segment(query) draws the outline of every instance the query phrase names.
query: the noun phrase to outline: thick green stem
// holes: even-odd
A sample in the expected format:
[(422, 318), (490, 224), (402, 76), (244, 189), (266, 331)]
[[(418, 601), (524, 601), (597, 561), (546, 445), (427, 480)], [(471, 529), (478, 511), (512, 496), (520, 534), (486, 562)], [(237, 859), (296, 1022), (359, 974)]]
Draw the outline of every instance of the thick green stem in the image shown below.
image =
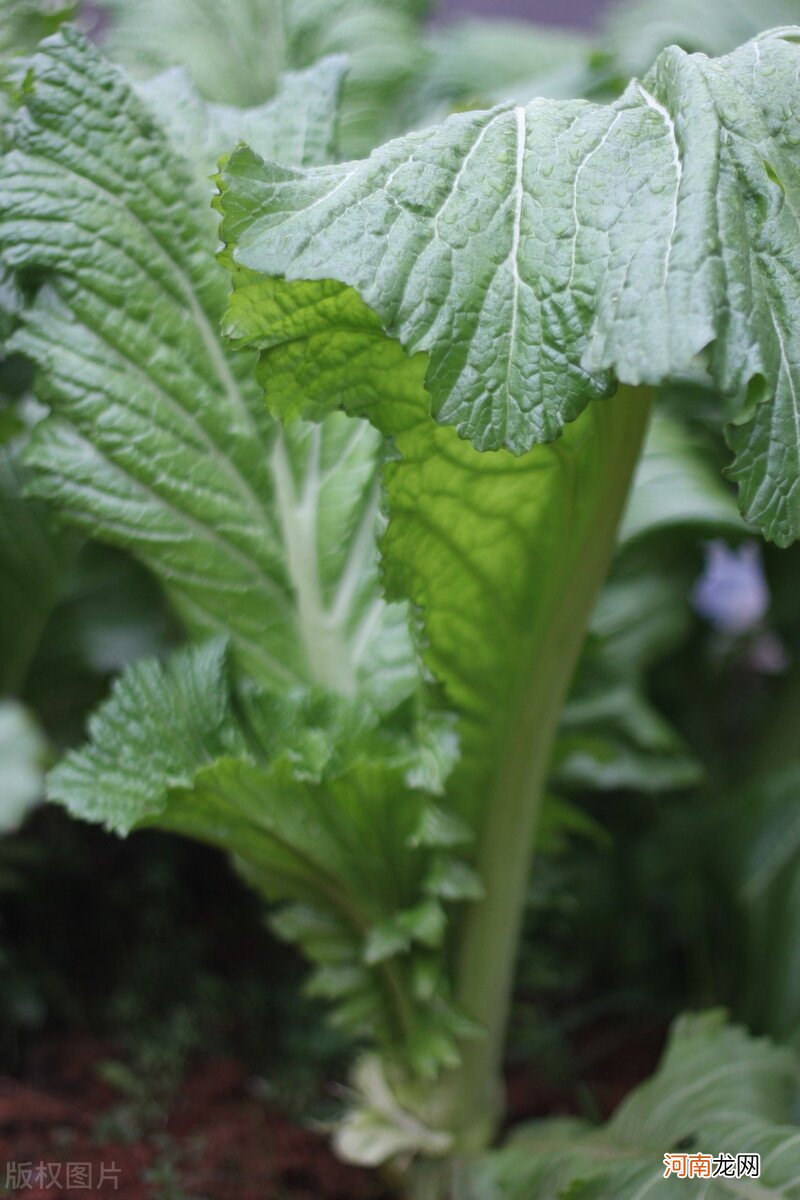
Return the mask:
[(456, 998), (462, 1009), (482, 1027), (485, 1035), (464, 1046), (462, 1064), (446, 1083), (450, 1128), (458, 1132), (460, 1151), (467, 1153), (484, 1147), (493, 1135), (500, 1111), (501, 1063), (520, 928), (528, 884), (534, 833), (560, 714), (598, 592), (606, 578), (614, 551), (618, 528), (647, 423), (650, 401), (647, 390), (622, 388), (613, 399), (596, 406), (590, 440), (582, 454), (564, 463), (564, 497), (570, 533), (557, 570), (541, 583), (548, 595), (531, 657), (528, 683), (516, 707), (519, 717), (507, 733), (505, 749), (488, 801), (477, 861), (486, 896), (466, 912), (456, 967)]

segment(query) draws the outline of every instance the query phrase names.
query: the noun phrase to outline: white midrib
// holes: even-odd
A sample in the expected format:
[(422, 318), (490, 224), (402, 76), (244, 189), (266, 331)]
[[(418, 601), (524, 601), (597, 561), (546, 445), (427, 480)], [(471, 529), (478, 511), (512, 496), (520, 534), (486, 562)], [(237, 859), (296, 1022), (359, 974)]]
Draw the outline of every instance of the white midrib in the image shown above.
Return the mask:
[(671, 143), (676, 180), (670, 233), (663, 268), (662, 287), (666, 285), (669, 274), (670, 265), (678, 219), (678, 208), (683, 172), (683, 166), (676, 134), (675, 122), (666, 107), (638, 82), (637, 87), (647, 106), (658, 114), (664, 123)]
[(511, 313), (505, 383), (505, 392), (507, 399), (506, 414), (510, 408), (512, 370), (517, 348), (521, 277), (520, 279), (519, 259), (524, 189), (523, 183), (526, 137), (526, 110), (519, 106), (514, 109), (516, 136), (516, 150), (512, 241), (509, 253), (509, 260), (512, 272), (512, 290)]
[(318, 466), (322, 430), (316, 425), (311, 434), (311, 447), (301, 495), (296, 488), (283, 434), (278, 431), (271, 456), (271, 465), (275, 486), (275, 493), (290, 582), (296, 599), (299, 633), (311, 677), (317, 683), (345, 696), (353, 696), (356, 689), (354, 663), (345, 632), (346, 611), (339, 606), (328, 610), (323, 603), (319, 575), (317, 532), (317, 508), (322, 480)]

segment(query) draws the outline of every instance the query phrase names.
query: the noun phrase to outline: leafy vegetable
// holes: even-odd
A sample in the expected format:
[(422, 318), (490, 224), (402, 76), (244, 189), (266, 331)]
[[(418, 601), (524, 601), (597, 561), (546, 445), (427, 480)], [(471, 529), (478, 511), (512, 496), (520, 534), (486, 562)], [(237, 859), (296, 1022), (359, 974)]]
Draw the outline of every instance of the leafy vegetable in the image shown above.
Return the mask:
[[(248, 149), (236, 149), (219, 177), (222, 233), (235, 287), (226, 327), (237, 343), (261, 350), (260, 374), (271, 409), (285, 417), (318, 417), (336, 407), (370, 419), (400, 454), (385, 474), (389, 523), (382, 547), (389, 595), (411, 598), (420, 609), (426, 662), (462, 718), (464, 756), (450, 789), (478, 834), (478, 869), (488, 893), (461, 923), (456, 993), (467, 1013), (488, 1025), (487, 1037), (466, 1052), (456, 1087), (466, 1146), (483, 1138), (509, 987), (518, 899), (524, 886), (530, 832), (553, 729), (545, 717), (560, 707), (594, 594), (605, 569), (641, 430), (642, 398), (625, 391), (600, 405), (615, 383), (657, 383), (687, 367), (694, 356), (716, 338), (711, 367), (740, 410), (763, 388), (754, 421), (735, 430), (744, 507), (777, 540), (788, 543), (798, 533), (792, 443), (793, 371), (779, 294), (766, 291), (775, 274), (757, 253), (764, 238), (787, 263), (793, 252), (784, 208), (767, 204), (777, 171), (790, 180), (789, 143), (771, 126), (771, 169), (749, 170), (746, 186), (765, 196), (740, 219), (746, 144), (762, 143), (772, 83), (791, 93), (798, 63), (792, 34), (778, 32), (714, 64), (668, 50), (645, 79), (611, 106), (546, 102), (462, 116), (379, 149), (365, 162), (301, 172), (265, 163)], [(771, 478), (770, 456), (779, 456), (786, 472)]]
[[(250, 879), (271, 896), (304, 905), (280, 917), (280, 932), (299, 941), (320, 968), (313, 986), (339, 1003), (341, 1021), (363, 1034), (365, 1029), (422, 1075), (456, 1059), (456, 1042), (471, 1026), (447, 1000), (447, 986), (433, 952), (445, 934), (445, 906), (480, 894), (476, 876), (446, 848), (469, 840), (469, 833), (430, 801), (453, 759), (450, 722), (431, 718), (410, 743), (403, 712), (382, 732), (375, 709), (393, 709), (416, 686), (418, 676), (401, 607), (387, 607), (378, 595), (374, 556), (379, 438), (369, 427), (335, 414), (319, 428), (297, 426), (283, 434), (254, 402), (254, 387), (239, 379), (212, 326), (223, 297), (208, 219), (204, 221), (190, 170), (129, 87), (75, 32), (45, 44), (34, 65), (24, 125), (8, 163), (10, 183), (0, 204), (13, 265), (50, 267), (49, 281), (26, 312), (14, 343), (40, 364), (39, 389), (56, 411), (36, 430), (26, 458), (36, 470), (35, 488), (80, 526), (132, 551), (161, 577), (177, 609), (198, 637), (223, 629), (247, 683), (235, 689), (218, 640), (179, 654), (164, 670), (154, 662), (132, 668), (91, 724), (92, 747), (69, 755), (53, 775), (49, 794), (82, 815), (124, 832), (149, 821), (219, 843), (241, 859)], [(245, 118), (268, 144), (300, 157), (327, 147), (339, 62), (324, 62), (303, 83), (291, 77), (273, 102)], [(197, 147), (223, 135), (233, 114), (190, 98), (185, 83), (173, 78), (146, 92), (155, 107), (184, 96), (169, 118), (174, 137)], [(109, 95), (131, 159), (125, 167), (114, 153), (116, 134), (80, 172), (81, 141), (106, 118)], [(86, 89), (85, 126), (76, 123), (71, 91), (79, 78)], [(346, 700), (315, 704), (312, 685), (320, 683)], [(153, 195), (181, 198), (150, 216)], [(307, 98), (306, 130), (299, 129), (298, 96)], [(263, 692), (264, 685), (283, 691), (279, 707)], [(69, 204), (76, 220), (66, 228), (58, 217)], [(98, 258), (93, 230), (105, 230)], [(360, 842), (354, 824), (360, 811), (364, 826)], [(69, 353), (59, 350), (69, 327)]]
[(368, 1031), (424, 1075), (456, 1057), (454, 1036), (468, 1032), (468, 1023), (447, 1003), (445, 982), (435, 956), (445, 930), (444, 904), (475, 897), (481, 891), (473, 875), (451, 853), (469, 834), (426, 799), (425, 788), (440, 791), (449, 759), (447, 726), (414, 744), (401, 735), (379, 730), (369, 707), (306, 700), (278, 713), (268, 698), (250, 694), (243, 713), (232, 698), (223, 644), (215, 642), (177, 653), (165, 669), (152, 660), (130, 668), (90, 724), (91, 746), (67, 755), (51, 777), (50, 794), (79, 816), (104, 823), (122, 833), (150, 823), (218, 844), (239, 857), (247, 877), (271, 898), (295, 902), (275, 920), (279, 932), (301, 944), (318, 967), (310, 987), (338, 1004), (340, 1022), (359, 1035)]
[[(796, 98), (800, 31), (777, 30), (716, 61), (670, 49), (612, 104), (540, 99), (462, 115), (377, 148), (365, 161), (336, 163), (338, 153), (366, 149), (415, 109), (401, 95), (421, 64), (420, 3), (244, 3), (218, 41), (197, 21), (186, 49), (187, 67), (135, 86), (72, 29), (42, 44), (23, 81), (0, 193), (0, 249), (33, 299), (14, 308), (11, 351), (36, 361), (38, 398), (51, 407), (26, 451), (33, 495), (87, 534), (132, 553), (163, 585), (190, 641), (172, 657), (129, 666), (90, 722), (88, 745), (68, 753), (50, 777), (49, 795), (75, 814), (123, 833), (153, 825), (221, 846), (276, 909), (274, 926), (314, 963), (311, 987), (367, 1050), (354, 1069), (353, 1107), (336, 1132), (340, 1153), (364, 1161), (439, 1157), (418, 1195), (445, 1195), (449, 1175), (493, 1137), (505, 1023), (539, 810), (547, 787), (655, 790), (694, 783), (701, 772), (690, 750), (647, 699), (647, 674), (686, 633), (697, 536), (710, 531), (738, 540), (747, 530), (679, 412), (660, 414), (645, 441), (655, 385), (682, 380), (701, 354), (721, 394), (744, 515), (782, 545), (800, 535), (800, 448), (796, 399)], [(660, 1074), (598, 1135), (567, 1127), (564, 1155), (537, 1147), (532, 1188), (629, 1189), (650, 1185), (660, 1148), (684, 1137), (724, 1137), (708, 1113), (721, 1102), (708, 1063), (732, 1056), (743, 1117), (780, 1148), (791, 1060), (711, 1018), (680, 1028)], [(175, 61), (177, 27), (194, 6), (129, 8), (118, 3), (113, 45), (151, 67)], [(218, 175), (223, 247), (217, 264), (204, 180), (217, 156), (244, 137)], [(275, 52), (247, 77), (249, 110), (231, 59), (268, 39)], [(436, 74), (426, 84), (441, 102), (458, 102), (463, 84)], [(674, 1102), (690, 1070), (703, 1079), (701, 1106)], [(388, 68), (374, 56), (396, 40), (399, 49)], [(227, 268), (234, 286), (221, 339)], [(350, 77), (338, 50), (354, 51)]]

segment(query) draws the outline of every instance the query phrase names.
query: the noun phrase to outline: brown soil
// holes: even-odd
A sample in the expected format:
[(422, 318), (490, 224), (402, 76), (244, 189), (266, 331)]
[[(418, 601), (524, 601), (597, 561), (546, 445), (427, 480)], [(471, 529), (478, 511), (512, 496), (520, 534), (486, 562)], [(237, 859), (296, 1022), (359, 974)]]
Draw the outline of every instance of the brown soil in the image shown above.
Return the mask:
[[(97, 1066), (115, 1055), (113, 1046), (80, 1036), (63, 1038), (40, 1049), (25, 1082), (0, 1076), (0, 1197), (7, 1179), (7, 1165), (28, 1164), (34, 1170), (44, 1163), (43, 1186), (20, 1186), (18, 1194), (32, 1200), (83, 1200), (89, 1188), (66, 1186), (68, 1164), (92, 1164), (92, 1193), (125, 1200), (392, 1200), (377, 1175), (341, 1164), (329, 1150), (324, 1133), (295, 1125), (256, 1096), (245, 1069), (235, 1060), (214, 1058), (188, 1073), (163, 1119), (126, 1137), (114, 1136), (115, 1118), (121, 1107), (120, 1095), (101, 1080)], [(653, 1070), (663, 1045), (664, 1027), (657, 1025), (624, 1026), (618, 1022), (594, 1026), (572, 1045), (583, 1083), (548, 1082), (528, 1065), (510, 1070), (507, 1079), (508, 1123), (546, 1116), (576, 1114), (608, 1117), (626, 1093)], [(107, 1175), (98, 1189), (102, 1164)]]
[[(376, 1175), (343, 1165), (333, 1157), (322, 1134), (294, 1125), (254, 1096), (244, 1069), (235, 1061), (215, 1059), (200, 1066), (186, 1077), (165, 1121), (157, 1131), (144, 1133), (138, 1141), (116, 1140), (108, 1131), (108, 1119), (120, 1105), (120, 1096), (98, 1079), (97, 1064), (113, 1056), (108, 1046), (80, 1037), (51, 1045), (39, 1067), (48, 1081), (42, 1088), (0, 1076), (0, 1196), (8, 1180), (27, 1200), (83, 1200), (89, 1193), (84, 1175), (82, 1186), (66, 1187), (68, 1170), (72, 1184), (78, 1182), (75, 1164), (91, 1164), (91, 1194), (127, 1200), (389, 1200)], [(20, 1175), (20, 1163), (33, 1168), (32, 1188), (26, 1175)]]

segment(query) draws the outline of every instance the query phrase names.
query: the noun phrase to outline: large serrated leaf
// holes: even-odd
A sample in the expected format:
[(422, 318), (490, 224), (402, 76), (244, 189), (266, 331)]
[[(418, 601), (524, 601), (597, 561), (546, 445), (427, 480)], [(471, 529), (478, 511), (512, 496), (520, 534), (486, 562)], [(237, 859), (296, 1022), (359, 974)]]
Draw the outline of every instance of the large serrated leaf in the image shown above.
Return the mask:
[[(714, 375), (738, 413), (732, 439), (744, 513), (782, 545), (800, 534), (800, 377), (796, 337), (800, 177), (798, 107), (798, 32), (777, 30), (716, 61), (668, 48), (647, 75), (612, 105), (542, 101), (455, 116), (439, 127), (389, 142), (367, 160), (303, 173), (265, 164), (246, 148), (235, 151), (221, 178), (222, 231), (237, 264), (289, 280), (335, 280), (353, 287), (409, 352), (427, 352), (425, 380), (435, 415), (483, 450), (505, 446), (517, 453), (555, 437), (590, 401), (611, 394), (615, 379), (635, 385), (669, 379), (711, 342)], [(234, 299), (231, 326), (235, 333), (238, 316)]]
[[(312, 431), (299, 426), (284, 436), (262, 410), (247, 358), (226, 353), (217, 330), (225, 296), (225, 275), (213, 260), (213, 223), (194, 171), (154, 122), (152, 113), (119, 73), (72, 30), (44, 44), (34, 61), (0, 191), (0, 238), (5, 259), (15, 267), (45, 272), (47, 281), (25, 314), (14, 344), (37, 362), (39, 394), (53, 406), (53, 415), (36, 429), (27, 457), (35, 473), (32, 489), (78, 527), (130, 550), (162, 579), (182, 619), (195, 633), (229, 635), (238, 661), (257, 678), (284, 686), (311, 679), (350, 694), (366, 679), (378, 702), (392, 704), (416, 677), (401, 610), (388, 608), (379, 600), (373, 540), (380, 444), (374, 431), (337, 418)], [(287, 157), (327, 154), (331, 142), (341, 62), (326, 62), (308, 72), (303, 90), (295, 78), (273, 103), (242, 121)], [(207, 154), (213, 155), (233, 126), (230, 112), (200, 105)], [(180, 129), (181, 114), (173, 113), (172, 130)]]

